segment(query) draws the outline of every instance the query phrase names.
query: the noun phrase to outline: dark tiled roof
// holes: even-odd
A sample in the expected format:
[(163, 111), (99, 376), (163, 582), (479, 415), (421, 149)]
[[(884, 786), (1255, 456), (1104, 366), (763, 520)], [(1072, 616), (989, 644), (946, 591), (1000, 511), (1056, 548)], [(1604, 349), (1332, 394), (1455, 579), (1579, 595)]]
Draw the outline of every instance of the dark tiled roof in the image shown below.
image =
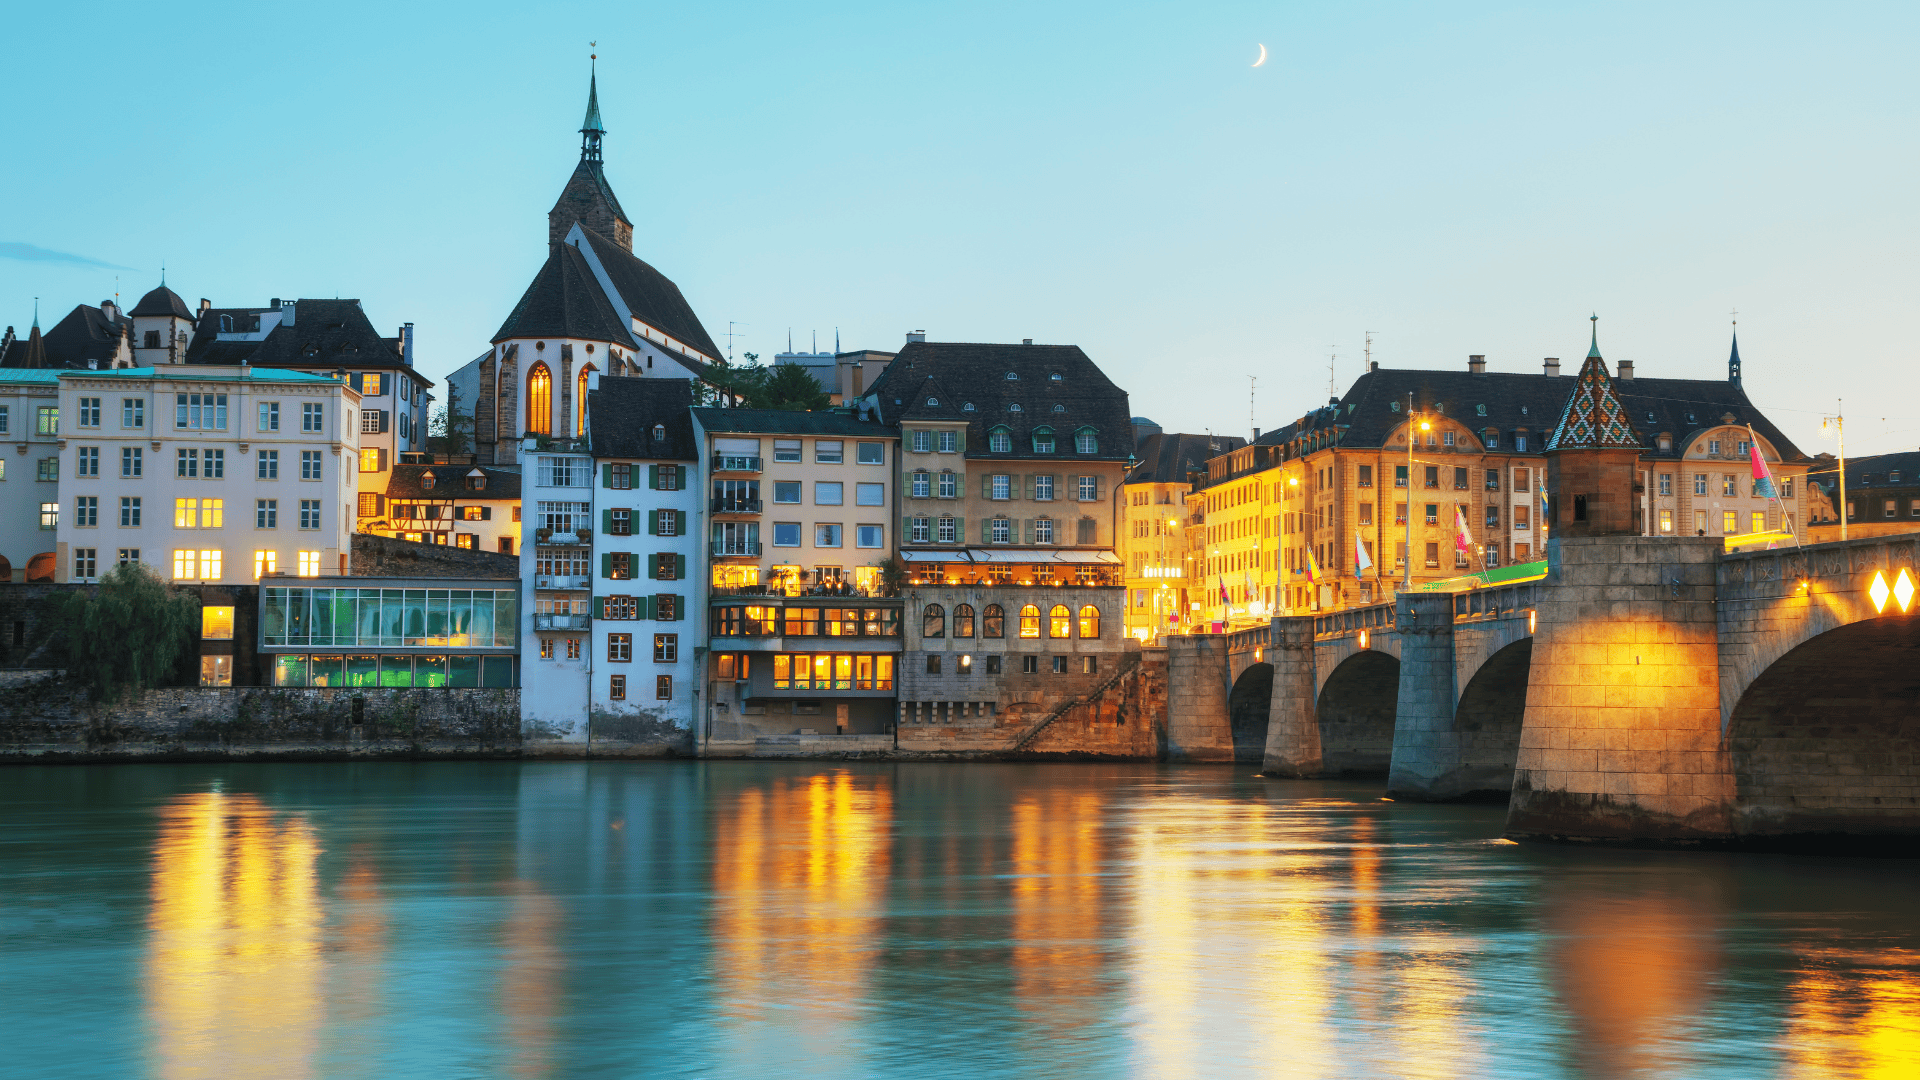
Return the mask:
[[(697, 461), (699, 454), (691, 417), (693, 397), (691, 380), (603, 376), (589, 393), (588, 422), (591, 452), (594, 457), (651, 460)], [(656, 425), (665, 427), (665, 439), (656, 440), (652, 433)]]
[[(260, 342), (213, 342), (206, 346), (201, 357), (188, 357), (191, 363), (248, 363), (260, 366), (305, 370), (352, 369), (398, 369), (428, 387), (433, 383), (405, 363), (397, 349), (373, 327), (356, 299), (299, 299), (295, 311), (295, 323), (291, 327), (283, 321)], [(251, 347), (251, 351), (242, 353), (241, 346)]]
[(88, 369), (90, 361), (104, 366), (116, 357), (130, 327), (130, 322), (126, 316), (109, 317), (102, 308), (80, 304), (45, 334), (44, 338), (49, 364), (55, 368)]
[[(1860, 490), (1878, 490), (1897, 487), (1908, 488), (1920, 486), (1920, 451), (1905, 451), (1886, 454), (1851, 458), (1847, 460), (1846, 481), (1850, 493)], [(1808, 472), (1809, 478), (1816, 478), (1830, 492), (1837, 488), (1838, 461), (1823, 455)], [(1869, 519), (1863, 517), (1854, 520), (1863, 522)], [(1898, 481), (1892, 478), (1896, 472), (1899, 476)]]
[(551, 213), (567, 208), (567, 219), (585, 222), (591, 218), (591, 194), (597, 194), (616, 218), (630, 225), (632, 221), (625, 213), (605, 176), (603, 162), (582, 159), (577, 165)]
[(1626, 419), (1623, 407), (1614, 390), (1614, 384), (1596, 345), (1584, 362), (1557, 425), (1547, 443), (1548, 449), (1642, 449), (1649, 443), (1637, 433)]
[[(467, 501), (517, 501), (521, 495), (521, 475), (516, 472), (470, 465), (431, 465), (397, 464), (392, 467), (385, 494), (388, 499), (433, 499)], [(486, 484), (482, 490), (473, 490), (468, 485), (468, 477), (477, 467), (485, 474)], [(435, 476), (435, 487), (428, 489), (422, 486), (423, 477), (429, 472)]]
[[(1128, 460), (1134, 452), (1133, 431), (1126, 392), (1115, 386), (1078, 346), (908, 342), (869, 392), (890, 424), (938, 413), (944, 420), (948, 399), (942, 396), (938, 407), (929, 407), (918, 393), (930, 378), (960, 399), (961, 415), (969, 420), (967, 456), (971, 458), (1031, 458), (1033, 430), (1044, 425), (1054, 431), (1058, 453), (1043, 456), (1051, 460)], [(1090, 425), (1098, 434), (1099, 452), (1092, 455), (1072, 454), (1074, 431)], [(1000, 425), (1010, 429), (1015, 452), (1003, 455), (989, 452), (989, 432)]]
[(812, 411), (700, 408), (693, 411), (701, 426), (710, 433), (792, 434), (878, 438), (896, 438), (899, 430), (893, 425), (860, 419), (850, 412), (834, 410)]
[(129, 313), (130, 316), (163, 316), (170, 315), (191, 321), (194, 317), (182, 298), (165, 286), (161, 285), (144, 296)]
[(25, 342), (16, 343), (14, 348), (9, 349), (5, 366), (30, 369), (46, 369), (50, 367), (44, 346), (44, 340), (37, 323), (32, 326)]
[[(217, 342), (220, 331), (220, 319), (224, 316), (230, 320), (231, 332), (242, 333), (257, 332), (261, 314), (273, 308), (209, 308), (197, 322), (187, 350), (187, 362), (233, 362), (229, 361), (204, 361), (200, 358), (206, 350)], [(250, 349), (257, 346), (258, 342), (228, 342), (224, 345), (243, 344)]]
[(563, 337), (633, 346), (633, 337), (609, 302), (582, 254), (574, 247), (558, 244), (492, 340), (495, 344), (510, 338), (540, 337)]
[(674, 282), (618, 244), (583, 225), (582, 230), (617, 291), (634, 317), (717, 360), (722, 355)]
[(1134, 453), (1140, 462), (1127, 476), (1126, 483), (1185, 483), (1192, 472), (1204, 471), (1209, 459), (1247, 445), (1247, 440), (1239, 437), (1180, 433), (1159, 433), (1147, 437), (1138, 444)]

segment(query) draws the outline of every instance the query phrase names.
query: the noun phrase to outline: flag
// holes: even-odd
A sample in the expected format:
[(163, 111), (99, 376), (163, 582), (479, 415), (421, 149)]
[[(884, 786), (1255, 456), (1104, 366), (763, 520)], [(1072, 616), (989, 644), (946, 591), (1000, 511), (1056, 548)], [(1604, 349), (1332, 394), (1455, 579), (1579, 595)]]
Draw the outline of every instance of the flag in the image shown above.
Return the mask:
[(1223, 577), (1219, 584), (1219, 595), (1221, 604), (1225, 605), (1230, 603), (1229, 594)]
[(1364, 572), (1372, 568), (1372, 562), (1368, 553), (1361, 531), (1356, 530), (1355, 543), (1355, 567), (1354, 572), (1356, 579), (1364, 580)]
[(1312, 548), (1308, 547), (1306, 551), (1306, 577), (1311, 582), (1318, 582), (1320, 578), (1320, 572)]
[(1455, 546), (1458, 551), (1469, 552), (1473, 551), (1473, 543), (1463, 509), (1456, 504), (1456, 529)]
[(1749, 442), (1754, 494), (1759, 497), (1778, 498), (1778, 493), (1757, 442)]

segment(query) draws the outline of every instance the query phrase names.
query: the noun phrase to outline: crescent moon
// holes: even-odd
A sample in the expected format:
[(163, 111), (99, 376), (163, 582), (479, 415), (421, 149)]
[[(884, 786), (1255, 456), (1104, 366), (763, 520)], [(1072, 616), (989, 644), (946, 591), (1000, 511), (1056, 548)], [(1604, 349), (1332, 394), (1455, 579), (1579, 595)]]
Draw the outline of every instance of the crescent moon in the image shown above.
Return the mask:
[(1259, 57), (1252, 66), (1256, 68), (1263, 65), (1268, 55), (1267, 49), (1263, 44), (1259, 44)]

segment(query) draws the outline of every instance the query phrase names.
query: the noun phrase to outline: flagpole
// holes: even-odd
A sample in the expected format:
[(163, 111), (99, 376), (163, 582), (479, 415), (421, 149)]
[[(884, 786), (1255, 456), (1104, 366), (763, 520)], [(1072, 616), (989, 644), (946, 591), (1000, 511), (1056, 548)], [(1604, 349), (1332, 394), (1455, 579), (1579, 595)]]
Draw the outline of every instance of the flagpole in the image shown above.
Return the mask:
[[(1772, 475), (1770, 469), (1765, 464), (1765, 457), (1758, 439), (1750, 423), (1748, 423), (1750, 451), (1758, 457), (1769, 484), (1771, 500), (1777, 503), (1782, 514), (1783, 525), (1788, 522), (1788, 511), (1780, 492), (1778, 483)], [(1798, 528), (1788, 528), (1795, 540), (1797, 549), (1803, 546)]]

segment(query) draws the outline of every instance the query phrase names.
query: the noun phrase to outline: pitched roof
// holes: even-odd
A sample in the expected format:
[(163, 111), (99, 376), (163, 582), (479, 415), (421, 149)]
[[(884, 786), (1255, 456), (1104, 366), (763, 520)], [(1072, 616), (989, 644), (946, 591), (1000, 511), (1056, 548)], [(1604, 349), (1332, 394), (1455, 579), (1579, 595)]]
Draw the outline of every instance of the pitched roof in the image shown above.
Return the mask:
[[(397, 464), (392, 467), (384, 494), (389, 499), (428, 499), (474, 501), (517, 501), (521, 495), (522, 478), (519, 472), (468, 465), (439, 465)], [(486, 481), (485, 488), (474, 490), (468, 486), (468, 476), (477, 469), (483, 473)], [(430, 472), (434, 474), (435, 486), (430, 489), (423, 486), (424, 476)]]
[(860, 419), (851, 412), (839, 410), (800, 411), (706, 408), (691, 410), (701, 428), (710, 433), (785, 434), (891, 438), (899, 436), (897, 428), (889, 424)]
[(28, 338), (16, 357), (10, 349), (8, 358), (10, 365), (30, 370), (45, 370), (52, 366), (48, 362), (40, 329), (37, 322), (31, 328)]
[(189, 308), (179, 296), (163, 284), (146, 294), (129, 313), (130, 316), (172, 316), (192, 321), (194, 317)]
[[(1866, 490), (1880, 490), (1892, 488), (1912, 488), (1920, 485), (1920, 451), (1902, 451), (1886, 454), (1849, 458), (1846, 463), (1846, 482), (1850, 493)], [(1808, 478), (1819, 481), (1831, 494), (1837, 487), (1838, 461), (1828, 457), (1807, 472)], [(1865, 523), (1871, 515), (1851, 519), (1857, 523)]]
[(301, 299), (295, 302), (295, 324), (280, 323), (259, 342), (210, 342), (197, 357), (189, 350), (189, 364), (234, 364), (244, 362), (258, 366), (303, 369), (353, 368), (393, 369), (403, 371), (422, 384), (431, 386), (433, 382), (407, 365), (391, 339), (383, 338), (370, 322), (357, 299)]
[(623, 247), (583, 224), (581, 229), (600, 264), (633, 317), (717, 360), (722, 354), (675, 283)]
[[(1078, 346), (908, 342), (867, 393), (889, 424), (915, 417), (915, 410), (946, 407), (947, 397), (936, 407), (925, 405), (925, 396), (914, 396), (931, 378), (959, 399), (961, 414), (969, 420), (967, 458), (1033, 458), (1031, 437), (1038, 427), (1052, 428), (1058, 452), (1045, 458), (1128, 461), (1135, 447), (1127, 393), (1116, 386)], [(1099, 452), (1085, 456), (1073, 453), (1072, 433), (1085, 425), (1096, 430)], [(995, 455), (990, 449), (989, 432), (1003, 426), (1012, 434), (1014, 452)]]
[[(691, 380), (602, 376), (588, 396), (588, 424), (591, 453), (595, 458), (695, 461), (700, 457), (691, 417), (693, 398)], [(656, 440), (653, 435), (656, 425), (665, 427), (665, 438)]]
[(48, 358), (51, 366), (81, 369), (88, 368), (89, 362), (106, 363), (116, 358), (130, 328), (130, 320), (124, 315), (108, 316), (102, 308), (82, 304), (77, 306), (44, 335)]
[(238, 344), (253, 348), (259, 342), (218, 342), (221, 317), (230, 319), (231, 333), (254, 333), (258, 331), (261, 315), (275, 309), (268, 307), (248, 307), (244, 308), (209, 308), (197, 322), (187, 350), (187, 363), (202, 362), (200, 358), (209, 348), (217, 344), (228, 345)]
[(510, 338), (539, 337), (565, 337), (633, 346), (633, 337), (614, 310), (582, 254), (570, 244), (558, 244), (492, 339), (495, 344)]
[(1557, 424), (1546, 444), (1547, 450), (1590, 449), (1642, 449), (1646, 444), (1627, 418), (1624, 407), (1615, 393), (1613, 381), (1598, 350), (1597, 339), (1585, 360)]
[(1230, 436), (1164, 432), (1151, 435), (1140, 441), (1135, 450), (1139, 463), (1126, 477), (1126, 483), (1186, 483), (1191, 472), (1205, 471), (1207, 459), (1247, 446), (1247, 439)]

